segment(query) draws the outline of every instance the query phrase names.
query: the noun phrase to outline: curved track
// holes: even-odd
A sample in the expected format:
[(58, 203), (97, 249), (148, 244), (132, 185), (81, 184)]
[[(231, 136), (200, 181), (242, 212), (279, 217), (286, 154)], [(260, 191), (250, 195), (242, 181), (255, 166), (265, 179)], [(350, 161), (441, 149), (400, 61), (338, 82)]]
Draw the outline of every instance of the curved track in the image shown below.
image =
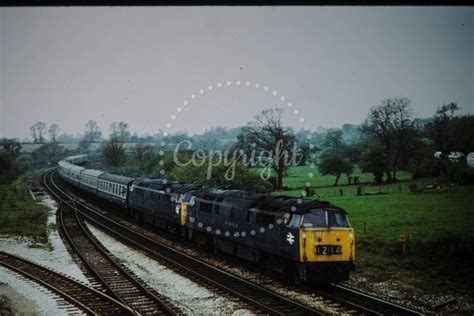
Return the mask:
[(159, 314), (174, 315), (181, 312), (165, 298), (161, 296), (141, 281), (125, 268), (97, 241), (84, 224), (83, 220), (77, 210), (77, 203), (62, 192), (54, 183), (51, 177), (53, 171), (45, 175), (43, 180), (44, 184), (50, 191), (60, 202), (60, 225), (69, 243), (90, 271), (107, 290), (108, 294), (130, 308), (138, 314), (145, 315)]
[(1, 265), (34, 281), (48, 288), (82, 310), (89, 314), (102, 315), (116, 314), (127, 315), (137, 314), (128, 307), (114, 299), (67, 276), (45, 267), (34, 263), (26, 259), (0, 251), (0, 265)]

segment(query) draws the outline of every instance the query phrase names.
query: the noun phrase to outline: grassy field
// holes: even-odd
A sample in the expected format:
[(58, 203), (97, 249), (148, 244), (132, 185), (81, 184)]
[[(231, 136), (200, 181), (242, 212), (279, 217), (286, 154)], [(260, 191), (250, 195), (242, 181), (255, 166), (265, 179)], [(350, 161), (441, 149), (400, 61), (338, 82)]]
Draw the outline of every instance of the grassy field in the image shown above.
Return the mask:
[[(316, 165), (313, 169), (309, 166), (297, 166), (288, 168), (287, 174), (284, 178), (283, 185), (293, 189), (303, 188), (306, 182), (310, 182), (312, 186), (316, 188), (333, 186), (336, 178), (335, 176), (321, 176)], [(359, 177), (359, 183), (371, 183), (373, 180), (373, 175), (370, 173), (364, 173), (359, 168), (355, 168), (353, 175), (353, 177)], [(397, 174), (397, 178), (402, 181), (411, 179), (411, 174), (404, 171), (399, 171)], [(339, 186), (347, 186), (347, 178), (345, 175), (341, 175), (339, 182)]]
[(43, 239), (47, 236), (47, 217), (48, 211), (46, 207), (33, 199), (29, 191), (30, 182), (27, 177), (21, 176), (10, 184), (0, 187), (0, 234), (13, 235), (17, 235), (36, 238)]

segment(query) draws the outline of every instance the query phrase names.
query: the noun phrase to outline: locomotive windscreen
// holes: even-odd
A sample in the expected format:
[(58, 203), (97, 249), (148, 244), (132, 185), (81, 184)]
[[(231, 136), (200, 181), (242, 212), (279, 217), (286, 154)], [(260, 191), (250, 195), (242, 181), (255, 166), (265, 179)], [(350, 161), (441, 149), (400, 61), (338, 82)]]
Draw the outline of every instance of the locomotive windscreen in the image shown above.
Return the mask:
[(304, 214), (303, 223), (303, 228), (339, 227), (349, 227), (349, 224), (346, 215), (342, 212), (335, 210), (312, 210), (311, 212)]

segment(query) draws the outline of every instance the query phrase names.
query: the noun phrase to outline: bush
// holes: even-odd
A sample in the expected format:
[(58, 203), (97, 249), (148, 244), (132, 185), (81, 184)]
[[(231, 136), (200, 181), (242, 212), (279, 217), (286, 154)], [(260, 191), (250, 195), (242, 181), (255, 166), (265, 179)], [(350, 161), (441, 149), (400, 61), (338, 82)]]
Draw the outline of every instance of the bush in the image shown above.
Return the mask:
[(414, 179), (430, 177), (436, 177), (445, 176), (447, 172), (448, 167), (450, 166), (450, 162), (446, 160), (443, 160), (431, 158), (423, 161), (414, 171), (412, 177)]
[(33, 200), (29, 192), (29, 183), (24, 175), (17, 179), (7, 186), (0, 187), (0, 234), (16, 235), (32, 237), (42, 237), (47, 236), (46, 228), (47, 224), (48, 209), (44, 206)]
[(5, 182), (7, 183), (14, 179), (18, 174), (19, 173), (17, 167), (14, 163), (14, 158), (10, 153), (3, 149), (0, 149), (0, 183)]
[(33, 161), (30, 155), (22, 154), (15, 159), (14, 163), (17, 167), (19, 171), (19, 172), (23, 173), (27, 171), (32, 168), (33, 162)]
[(450, 182), (463, 185), (474, 184), (474, 169), (473, 169), (469, 167), (465, 164), (461, 162), (457, 162), (459, 163), (453, 163), (448, 167), (447, 172), (447, 177)]

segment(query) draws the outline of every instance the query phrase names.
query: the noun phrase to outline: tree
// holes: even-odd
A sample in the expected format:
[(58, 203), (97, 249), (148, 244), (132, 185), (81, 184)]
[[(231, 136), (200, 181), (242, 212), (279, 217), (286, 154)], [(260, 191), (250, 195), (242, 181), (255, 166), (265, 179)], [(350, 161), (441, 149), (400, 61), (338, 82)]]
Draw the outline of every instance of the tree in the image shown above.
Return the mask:
[(102, 137), (102, 134), (99, 127), (97, 122), (93, 120), (89, 120), (85, 125), (85, 131), (84, 138), (85, 142), (90, 143), (92, 143), (100, 141)]
[(452, 126), (452, 133), (453, 137), (452, 144), (452, 149), (461, 151), (467, 154), (467, 153), (474, 152), (474, 115), (468, 115), (458, 116), (453, 119)]
[(22, 148), (22, 146), (18, 141), (18, 140), (14, 138), (10, 139), (6, 138), (2, 138), (1, 140), (0, 138), (0, 145), (8, 152), (14, 157), (18, 156)]
[(47, 127), (45, 123), (41, 122), (37, 122), (30, 128), (30, 132), (33, 138), (34, 143), (41, 143), (41, 144), (45, 142), (44, 134)]
[(123, 143), (119, 138), (114, 136), (109, 139), (103, 148), (103, 154), (106, 164), (113, 167), (117, 167), (121, 165), (126, 159), (125, 147)]
[(299, 153), (301, 158), (298, 164), (300, 167), (300, 165), (304, 165), (313, 161), (314, 154), (319, 148), (313, 145), (306, 142), (300, 145), (300, 148)]
[(251, 151), (257, 151), (269, 153), (266, 158), (271, 169), (276, 172), (275, 187), (277, 190), (282, 188), (283, 178), (283, 173), (289, 168), (287, 152), (290, 152), (295, 144), (295, 134), (291, 129), (285, 128), (282, 124), (282, 117), (283, 110), (278, 108), (273, 109), (268, 109), (264, 110), (259, 114), (255, 116), (255, 121), (249, 122), (246, 126), (241, 129), (241, 133), (238, 137), (236, 148), (250, 155)]
[(433, 141), (436, 148), (438, 150), (445, 152), (452, 150), (453, 142), (453, 120), (455, 117), (455, 112), (461, 109), (454, 103), (448, 103), (450, 104), (445, 104), (437, 108), (437, 110), (432, 122), (427, 124), (426, 128), (428, 135)]
[(347, 123), (343, 124), (342, 127), (343, 133), (348, 135), (352, 134), (354, 130), (356, 127), (354, 125)]
[(148, 161), (152, 159), (154, 154), (154, 149), (152, 145), (139, 143), (135, 145), (133, 154), (135, 159), (140, 162), (144, 162)]
[(36, 126), (34, 125), (30, 127), (30, 135), (32, 136), (33, 142), (33, 143), (37, 143), (38, 141)]
[(389, 160), (389, 167), (385, 172), (387, 176), (387, 181), (396, 180), (396, 174), (401, 153), (406, 149), (406, 144), (410, 139), (410, 137), (418, 137), (415, 122), (412, 117), (412, 110), (410, 105), (410, 101), (406, 98), (392, 98), (383, 100), (379, 106), (372, 107), (364, 123), (362, 128), (365, 134), (383, 146), (386, 156)]
[(80, 138), (76, 138), (71, 134), (63, 133), (58, 136), (57, 136), (56, 140), (59, 142), (66, 143), (78, 143), (80, 140)]
[(372, 143), (363, 153), (359, 165), (364, 172), (369, 172), (373, 173), (375, 183), (383, 183), (383, 176), (386, 170), (390, 168), (390, 163), (388, 158), (386, 155), (385, 148), (381, 145), (376, 143)]
[(337, 177), (333, 186), (337, 186), (341, 175), (346, 174), (348, 178), (348, 183), (350, 175), (353, 173), (353, 165), (349, 160), (341, 158), (339, 155), (329, 152), (325, 152), (321, 157), (319, 165), (319, 170), (322, 175), (332, 175)]
[(13, 156), (7, 151), (3, 149), (0, 149), (0, 183), (5, 181), (6, 180), (8, 181), (15, 176), (16, 171), (15, 173), (13, 162)]
[[(237, 163), (235, 167), (235, 176), (229, 180), (226, 179), (226, 173), (229, 169), (222, 163), (214, 167), (211, 177), (207, 179), (207, 166), (203, 165), (197, 166), (190, 164), (186, 166), (177, 166), (173, 164), (172, 170), (167, 174), (172, 180), (181, 181), (212, 186), (228, 189), (237, 189), (255, 192), (267, 193), (271, 191), (272, 187), (267, 181), (263, 180), (258, 172), (248, 168), (241, 163)], [(165, 165), (167, 164), (165, 158)]]
[(335, 150), (342, 149), (342, 148), (345, 144), (342, 134), (342, 130), (338, 129), (329, 129), (325, 137), (325, 139), (323, 143), (323, 146), (328, 149)]
[(58, 124), (52, 124), (49, 129), (48, 131), (50, 139), (50, 140), (52, 143), (56, 143), (56, 139), (60, 129)]
[(46, 163), (46, 162), (53, 163), (57, 162), (61, 157), (64, 152), (64, 146), (62, 146), (56, 143), (47, 143), (49, 144), (44, 144), (32, 152), (32, 156), (34, 160), (39, 161)]
[(110, 137), (116, 137), (122, 142), (127, 142), (130, 138), (130, 134), (129, 130), (128, 123), (121, 121), (119, 122), (113, 122), (110, 126), (110, 130), (111, 132)]

